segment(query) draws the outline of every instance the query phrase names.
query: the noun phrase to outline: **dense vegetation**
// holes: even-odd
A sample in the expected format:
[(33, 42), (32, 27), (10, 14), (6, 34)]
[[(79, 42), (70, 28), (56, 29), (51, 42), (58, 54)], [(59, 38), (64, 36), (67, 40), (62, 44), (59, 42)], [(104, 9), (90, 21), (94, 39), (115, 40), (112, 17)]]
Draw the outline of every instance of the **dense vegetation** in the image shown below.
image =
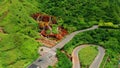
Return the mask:
[(28, 36), (21, 34), (17, 33), (15, 34), (0, 34), (0, 38), (3, 40), (0, 40), (0, 68), (23, 68), (29, 64), (38, 57), (37, 50), (37, 49), (39, 45), (39, 43), (38, 43), (33, 39)]
[(81, 45), (79, 44), (84, 44), (86, 43), (91, 44), (95, 44), (103, 46), (106, 50), (106, 56), (109, 58), (106, 58), (110, 60), (106, 61), (105, 68), (112, 68), (110, 67), (115, 68), (115, 65), (118, 65), (120, 50), (119, 51), (120, 47), (120, 41), (119, 37), (120, 39), (120, 33), (119, 35), (120, 31), (119, 30), (111, 29), (104, 29), (100, 28), (92, 31), (89, 31), (77, 34), (70, 42), (65, 45), (64, 49), (67, 53), (71, 54), (72, 51), (75, 47)]
[(93, 1), (89, 0), (78, 0), (74, 1), (70, 0), (59, 0), (61, 1), (57, 0), (55, 1), (53, 0), (40, 0), (40, 7), (41, 11), (46, 13), (49, 14), (54, 15), (60, 18), (58, 19), (61, 19), (60, 24), (61, 25), (62, 25), (70, 31), (70, 32), (76, 30), (91, 26), (95, 24), (98, 24), (99, 21), (102, 20), (106, 22), (113, 22), (115, 24), (119, 24), (120, 22), (120, 0), (91, 0)]
[(87, 47), (86, 47), (80, 50), (79, 53), (79, 57), (81, 65), (82, 68), (89, 68), (90, 64), (94, 61), (95, 57), (98, 55), (98, 51), (97, 47), (93, 46), (89, 46)]
[[(58, 57), (58, 61), (57, 64), (55, 65), (55, 67), (53, 67), (53, 68), (71, 68), (72, 67), (72, 63), (69, 58), (68, 58), (65, 53), (62, 53), (59, 49), (57, 50), (57, 57)], [(52, 68), (52, 67), (51, 68)]]
[(104, 28), (109, 28), (116, 29), (120, 29), (120, 25), (116, 25), (111, 22), (106, 22), (100, 21), (99, 23), (99, 27)]
[[(32, 62), (38, 57), (37, 50), (40, 45), (40, 44), (35, 41), (36, 40), (34, 39), (39, 37), (38, 33), (38, 29), (36, 21), (30, 17), (31, 14), (37, 12), (38, 12), (37, 3), (36, 1), (24, 0), (26, 1), (18, 0), (0, 0), (0, 27), (3, 28), (4, 33), (0, 33), (0, 68), (23, 68), (25, 67)], [(33, 9), (35, 10), (32, 10)]]
[[(58, 22), (57, 26), (60, 25), (67, 29), (69, 32), (73, 32), (73, 31), (89, 27), (95, 24), (97, 24), (101, 22), (102, 19), (103, 23), (107, 22), (111, 22), (114, 24), (112, 24), (114, 28), (119, 27), (115, 25), (118, 24), (120, 24), (120, 0), (75, 0), (77, 1), (71, 0), (0, 0), (0, 27), (2, 27), (4, 31), (5, 34), (0, 34), (0, 39), (2, 38), (2, 40), (0, 40), (0, 63), (0, 68), (7, 68), (11, 67), (20, 68), (15, 66), (23, 66), (22, 68), (27, 64), (33, 61), (37, 56), (37, 50), (36, 50), (39, 45), (34, 39), (39, 37), (39, 31), (37, 22), (31, 17), (31, 14), (39, 12), (40, 13), (52, 15), (56, 16), (58, 20)], [(110, 59), (111, 60), (106, 63), (106, 67), (109, 68), (111, 67), (114, 68), (113, 64), (117, 64), (117, 60), (118, 60), (117, 56), (120, 52), (119, 53), (120, 44), (119, 35), (120, 31), (111, 29), (112, 30), (104, 29), (98, 29), (94, 31), (90, 31), (76, 35), (72, 41), (67, 44), (66, 45), (64, 49), (70, 54), (73, 48), (80, 44), (87, 43), (94, 43), (99, 44), (105, 47), (107, 52), (106, 55), (109, 56)], [(64, 60), (65, 59), (62, 59), (57, 63), (61, 65)], [(57, 32), (54, 28), (54, 33), (58, 33)], [(105, 26), (107, 25), (108, 26), (110, 24), (104, 24)], [(66, 66), (69, 68), (71, 67), (71, 63), (70, 66)], [(58, 57), (59, 59), (61, 58), (59, 57)], [(33, 55), (35, 56), (30, 56)], [(95, 39), (96, 37), (96, 41)]]
[(97, 24), (98, 24), (100, 20), (102, 20), (106, 22), (113, 22), (115, 24), (119, 24), (120, 20), (120, 16), (119, 18), (120, 12), (120, 1), (118, 0), (112, 0), (114, 1), (108, 0), (101, 1), (99, 0), (92, 0), (94, 1), (86, 0), (78, 0), (74, 1), (64, 0), (59, 1), (59, 0), (54, 1), (50, 0), (35, 0), (37, 1), (31, 0), (15, 0), (17, 1), (9, 0), (1, 0), (0, 6), (1, 4), (0, 10), (1, 8), (0, 17), (1, 15), (0, 19), (2, 20), (0, 24), (0, 25), (4, 27), (4, 28), (7, 33), (20, 32), (26, 34), (30, 36), (35, 37), (37, 36), (37, 30), (38, 32), (36, 21), (31, 18), (30, 15), (34, 13), (39, 12), (44, 14), (44, 13), (56, 16), (58, 19), (58, 25), (62, 25), (63, 26), (71, 32), (76, 30), (81, 29), (92, 26), (92, 25)]
[[(33, 1), (31, 4), (31, 1), (26, 1), (28, 0), (21, 2), (23, 1), (15, 0), (17, 1), (9, 0), (3, 0), (3, 1), (0, 5), (1, 5), (0, 8), (1, 11), (0, 14), (1, 17), (0, 18), (1, 19), (0, 22), (1, 22), (0, 25), (2, 28), (3, 26), (4, 31), (9, 34), (10, 33), (15, 33), (19, 32), (25, 34), (25, 35), (29, 35), (31, 37), (36, 37), (38, 33), (37, 34), (38, 29), (36, 21), (31, 18), (30, 16), (33, 12), (34, 13), (38, 11), (38, 7), (37, 9), (36, 4), (37, 6), (36, 1)], [(32, 10), (33, 9), (35, 10)]]

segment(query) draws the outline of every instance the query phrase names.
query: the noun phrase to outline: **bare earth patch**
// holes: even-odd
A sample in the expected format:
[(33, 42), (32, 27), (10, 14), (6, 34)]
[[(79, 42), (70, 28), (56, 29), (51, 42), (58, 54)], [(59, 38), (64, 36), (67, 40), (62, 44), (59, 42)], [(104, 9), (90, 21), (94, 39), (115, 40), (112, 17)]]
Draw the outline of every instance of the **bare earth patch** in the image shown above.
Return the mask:
[(43, 37), (40, 37), (42, 38), (37, 39), (37, 41), (42, 43), (43, 45), (48, 47), (52, 47), (56, 45), (58, 41), (54, 40), (51, 40), (47, 38)]
[(1, 28), (0, 26), (0, 33), (4, 33), (2, 26)]

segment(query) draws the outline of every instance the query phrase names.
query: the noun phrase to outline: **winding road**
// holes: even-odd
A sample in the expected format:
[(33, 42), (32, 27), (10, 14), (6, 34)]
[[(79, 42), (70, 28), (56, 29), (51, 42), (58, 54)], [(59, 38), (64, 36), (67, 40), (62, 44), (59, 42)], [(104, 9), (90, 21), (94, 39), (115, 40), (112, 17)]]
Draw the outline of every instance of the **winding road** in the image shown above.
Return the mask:
[(71, 34), (66, 36), (66, 38), (62, 40), (62, 41), (52, 48), (51, 49), (56, 51), (56, 49), (58, 49), (59, 47), (59, 49), (63, 48), (65, 44), (69, 42), (76, 34), (87, 31), (97, 29), (98, 27), (99, 26), (95, 25), (92, 27), (87, 29), (76, 31), (72, 33)]
[[(65, 36), (67, 37), (62, 40), (62, 41), (52, 48), (49, 48), (49, 50), (46, 46), (46, 48), (44, 47), (42, 48), (45, 48), (43, 50), (44, 55), (43, 53), (41, 56), (42, 57), (40, 57), (29, 66), (27, 67), (30, 68), (46, 68), (50, 65), (52, 65), (55, 60), (54, 59), (56, 56), (56, 51), (59, 47), (59, 49), (63, 48), (65, 44), (69, 42), (76, 34), (87, 31), (97, 29), (98, 27), (99, 26), (95, 25), (92, 27), (87, 29), (81, 30), (74, 32), (69, 35)], [(98, 47), (99, 51), (99, 53), (91, 65), (90, 68), (98, 68), (101, 62), (103, 57), (104, 57), (105, 52), (103, 51), (105, 51), (102, 47)], [(73, 67), (74, 68), (80, 68), (80, 64), (78, 56), (78, 51), (88, 45), (83, 45), (85, 46), (80, 46), (74, 49), (73, 53), (72, 53)], [(39, 55), (41, 51), (39, 49)], [(46, 49), (48, 50), (44, 50), (45, 49)]]
[[(88, 45), (90, 44), (86, 45), (88, 44), (84, 45), (81, 45), (75, 48), (72, 53), (72, 59), (73, 67), (71, 68), (80, 68), (80, 63), (78, 54), (81, 49), (86, 47), (89, 46), (96, 46), (98, 45), (91, 44), (93, 45)], [(89, 68), (99, 68), (100, 65), (105, 54), (105, 52), (104, 48), (103, 48), (100, 46), (98, 46), (98, 51), (100, 52), (98, 54), (92, 63)]]

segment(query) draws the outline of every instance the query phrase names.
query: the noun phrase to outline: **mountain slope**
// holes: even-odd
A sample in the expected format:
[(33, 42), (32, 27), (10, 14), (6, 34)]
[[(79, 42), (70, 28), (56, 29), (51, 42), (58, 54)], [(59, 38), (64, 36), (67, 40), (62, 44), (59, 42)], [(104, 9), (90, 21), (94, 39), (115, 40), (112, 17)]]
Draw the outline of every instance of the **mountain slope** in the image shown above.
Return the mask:
[(0, 33), (0, 61), (1, 65), (0, 63), (0, 68), (23, 68), (25, 67), (38, 57), (37, 50), (40, 45), (40, 44), (35, 41), (35, 38), (39, 37), (37, 23), (30, 15), (33, 13), (35, 13), (39, 11), (39, 9), (37, 7), (37, 3), (36, 1), (32, 1), (26, 0), (27, 1), (19, 0), (0, 0), (0, 26), (3, 30), (4, 33)]
[(0, 0), (0, 28), (4, 29), (3, 30), (3, 33), (0, 33), (0, 68), (23, 68), (29, 64), (35, 59), (38, 57), (37, 50), (37, 49), (40, 45), (40, 43), (36, 42), (35, 39), (40, 37), (39, 34), (39, 30), (37, 22), (31, 17), (32, 14), (37, 13), (41, 13), (56, 16), (57, 18), (58, 25), (62, 26), (69, 31), (69, 33), (74, 31), (90, 27), (91, 26), (97, 24), (102, 20), (104, 22), (111, 22), (115, 24), (120, 24), (120, 0), (78, 0), (74, 1), (70, 0)]

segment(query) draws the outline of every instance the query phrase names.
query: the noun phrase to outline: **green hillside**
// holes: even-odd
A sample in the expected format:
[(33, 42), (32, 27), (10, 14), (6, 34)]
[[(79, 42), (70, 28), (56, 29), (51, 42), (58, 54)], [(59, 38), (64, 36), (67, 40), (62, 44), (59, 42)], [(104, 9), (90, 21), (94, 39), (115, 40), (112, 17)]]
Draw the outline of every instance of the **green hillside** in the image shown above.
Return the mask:
[(61, 1), (57, 0), (55, 1), (53, 0), (40, 0), (40, 3), (42, 3), (40, 6), (41, 11), (49, 14), (54, 15), (58, 17), (62, 18), (63, 22), (63, 24), (62, 25), (67, 28), (71, 30), (72, 31), (84, 28), (91, 26), (95, 24), (97, 24), (101, 21), (100, 20), (107, 22), (113, 22), (115, 24), (119, 24), (120, 22), (120, 0), (75, 0), (77, 1), (71, 0), (59, 0)]
[[(13, 33), (20, 32), (24, 34), (28, 35), (32, 37), (35, 37), (37, 34), (37, 29), (38, 31), (37, 26), (36, 20), (35, 22), (30, 16), (32, 13), (38, 12), (39, 9), (38, 9), (36, 4), (38, 3), (35, 1), (31, 2), (33, 1), (25, 1), (19, 0), (21, 1), (17, 0), (3, 0), (3, 1), (0, 5), (0, 11), (1, 9), (0, 13), (0, 17), (1, 15), (0, 20), (1, 18), (0, 23), (1, 21), (0, 26), (1, 26), (3, 27), (6, 33)], [(33, 9), (35, 10), (32, 10)]]
[[(81, 29), (92, 26), (92, 25), (97, 24), (102, 20), (102, 21), (109, 22), (113, 22), (115, 24), (119, 24), (120, 18), (120, 1), (118, 0), (112, 0), (114, 1), (108, 0), (103, 1), (97, 0), (92, 0), (94, 1), (86, 0), (78, 0), (74, 1), (64, 0), (59, 1), (59, 0), (54, 1), (50, 0), (35, 0), (37, 1), (31, 0), (1, 0), (0, 7), (0, 19), (2, 19), (0, 25), (3, 26), (4, 26), (5, 31), (9, 33), (22, 32), (20, 33), (28, 34), (29, 31), (30, 31), (30, 34), (28, 35), (32, 35), (36, 34), (37, 31), (38, 30), (37, 27), (36, 21), (31, 18), (30, 16), (31, 14), (39, 12), (40, 13), (45, 13), (47, 14), (56, 16), (58, 20), (58, 25), (61, 25), (68, 29), (71, 32), (76, 30)], [(29, 29), (33, 29), (31, 30), (27, 30)], [(11, 26), (13, 27), (8, 27)], [(27, 28), (25, 27), (28, 26)], [(34, 31), (35, 29), (36, 31)]]
[[(40, 45), (41, 47), (41, 44), (35, 41), (36, 38), (40, 38), (39, 32), (40, 30), (37, 23), (31, 16), (32, 14), (37, 13), (41, 13), (56, 16), (57, 18), (58, 24), (56, 25), (60, 25), (67, 29), (69, 33), (73, 32), (74, 31), (90, 27), (94, 25), (96, 25), (102, 22), (103, 23), (110, 22), (115, 25), (114, 27), (116, 28), (116, 24), (118, 28), (119, 27), (118, 24), (120, 24), (120, 0), (74, 0), (76, 1), (72, 0), (0, 0), (0, 27), (3, 29), (4, 33), (0, 33), (0, 68), (24, 68), (31, 63), (38, 57), (37, 50)], [(96, 40), (98, 41), (92, 41), (93, 43), (95, 42), (96, 43), (97, 42), (101, 44), (105, 44), (105, 48), (109, 48), (110, 47), (110, 50), (114, 50), (115, 49), (111, 49), (113, 45), (114, 44), (110, 43), (111, 45), (109, 46), (107, 43), (101, 42), (101, 38), (99, 39)], [(113, 30), (107, 31), (108, 30), (103, 30), (103, 32), (109, 33), (108, 37), (111, 36), (115, 38), (119, 35), (114, 36), (112, 35), (111, 34), (116, 31)], [(114, 61), (114, 58), (112, 61), (111, 64), (114, 64), (116, 61), (116, 56)], [(69, 50), (68, 45), (63, 49), (65, 49)], [(100, 33), (100, 37), (102, 37), (102, 33)], [(105, 27), (110, 25), (105, 24)], [(116, 47), (119, 47), (119, 44), (117, 44)], [(109, 67), (110, 63), (109, 62), (107, 67)], [(115, 54), (113, 54), (109, 56), (111, 57)], [(112, 41), (110, 37), (110, 40), (107, 42)], [(112, 28), (111, 24), (110, 27)], [(116, 32), (119, 33), (119, 31)], [(90, 34), (90, 32), (87, 33)], [(82, 35), (78, 36), (81, 37), (81, 36)], [(93, 38), (95, 37), (93, 36), (92, 36)], [(107, 52), (110, 53), (112, 52)], [(99, 41), (100, 39), (100, 43)]]
[(31, 63), (38, 57), (37, 50), (40, 45), (40, 43), (37, 43), (34, 39), (39, 37), (38, 33), (38, 29), (36, 21), (32, 19), (30, 15), (33, 13), (35, 13), (39, 11), (38, 7), (37, 9), (37, 3), (39, 2), (28, 0), (23, 1), (21, 0), (0, 0), (0, 27), (3, 28), (4, 32), (5, 33), (0, 33), (0, 39), (1, 37), (0, 44), (0, 68), (23, 68), (27, 66), (27, 65)]

